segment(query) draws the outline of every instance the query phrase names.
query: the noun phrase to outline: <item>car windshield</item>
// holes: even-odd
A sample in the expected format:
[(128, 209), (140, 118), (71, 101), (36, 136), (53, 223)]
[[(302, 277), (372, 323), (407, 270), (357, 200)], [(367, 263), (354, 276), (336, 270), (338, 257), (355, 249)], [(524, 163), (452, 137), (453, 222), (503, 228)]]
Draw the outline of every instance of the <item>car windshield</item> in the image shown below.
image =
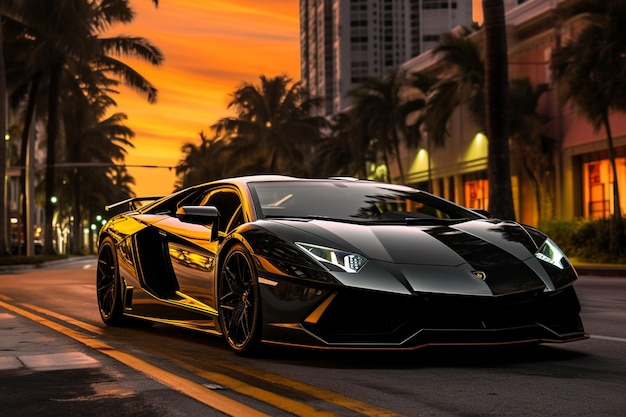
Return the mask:
[(451, 221), (463, 219), (478, 219), (483, 217), (472, 211), (430, 194), (407, 187), (389, 186), (380, 183), (333, 181), (286, 181), (282, 182), (261, 182), (249, 184), (259, 218), (317, 218), (356, 222), (414, 222)]

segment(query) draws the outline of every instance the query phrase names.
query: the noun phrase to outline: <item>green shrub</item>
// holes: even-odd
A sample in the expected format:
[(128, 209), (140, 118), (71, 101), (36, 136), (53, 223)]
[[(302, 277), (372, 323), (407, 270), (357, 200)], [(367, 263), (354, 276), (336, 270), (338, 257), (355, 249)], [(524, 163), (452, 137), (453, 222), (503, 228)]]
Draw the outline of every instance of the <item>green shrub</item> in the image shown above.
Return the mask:
[[(582, 219), (576, 219), (574, 220), (565, 220), (547, 221), (543, 222), (539, 225), (539, 229), (550, 236), (569, 257), (585, 262), (616, 263), (626, 263), (626, 254), (623, 253), (619, 254), (611, 253), (610, 246), (611, 227), (612, 225), (609, 219), (592, 220)], [(626, 233), (622, 230), (621, 240), (623, 240)]]

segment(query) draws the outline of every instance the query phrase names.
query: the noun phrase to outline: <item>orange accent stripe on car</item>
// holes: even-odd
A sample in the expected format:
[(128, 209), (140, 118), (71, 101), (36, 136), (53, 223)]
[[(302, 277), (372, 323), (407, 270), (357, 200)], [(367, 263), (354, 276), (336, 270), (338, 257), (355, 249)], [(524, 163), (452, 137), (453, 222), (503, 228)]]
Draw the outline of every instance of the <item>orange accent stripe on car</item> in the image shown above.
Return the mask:
[(316, 308), (304, 321), (305, 323), (310, 324), (316, 324), (319, 320), (321, 316), (328, 307), (335, 297), (336, 297), (337, 293), (333, 293)]

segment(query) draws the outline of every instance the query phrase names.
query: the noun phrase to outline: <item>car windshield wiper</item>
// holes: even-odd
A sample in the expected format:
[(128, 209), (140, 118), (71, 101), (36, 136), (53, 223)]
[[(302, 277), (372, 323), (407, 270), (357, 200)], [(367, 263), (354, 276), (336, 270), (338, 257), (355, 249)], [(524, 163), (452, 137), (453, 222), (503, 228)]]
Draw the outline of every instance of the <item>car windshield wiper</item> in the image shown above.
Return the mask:
[(332, 221), (350, 223), (359, 223), (358, 219), (350, 219), (334, 217), (322, 215), (265, 215), (264, 218), (269, 219), (292, 219), (311, 220), (315, 220)]
[(302, 216), (283, 214), (269, 214), (267, 215), (263, 215), (264, 220), (265, 219), (306, 219), (306, 216)]
[(334, 217), (322, 215), (265, 215), (264, 218), (269, 219), (281, 219), (304, 220), (316, 220), (331, 221), (355, 224), (395, 224), (418, 225), (446, 225), (460, 223), (467, 221), (467, 218), (449, 218), (425, 217), (408, 217), (397, 219), (378, 219), (360, 218), (356, 217), (352, 219)]
[(429, 225), (434, 224), (438, 225), (443, 224), (454, 224), (463, 222), (469, 220), (466, 218), (448, 218), (426, 217), (405, 217), (404, 222), (408, 225)]

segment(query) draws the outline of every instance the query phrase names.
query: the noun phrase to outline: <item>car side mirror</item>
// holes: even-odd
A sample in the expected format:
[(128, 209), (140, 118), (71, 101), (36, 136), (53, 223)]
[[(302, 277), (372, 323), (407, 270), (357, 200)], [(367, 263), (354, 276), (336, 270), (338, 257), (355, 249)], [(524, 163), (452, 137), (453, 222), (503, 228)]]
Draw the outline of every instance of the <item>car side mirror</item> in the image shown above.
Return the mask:
[(218, 239), (218, 233), (220, 213), (216, 206), (182, 206), (176, 210), (176, 217), (183, 222), (207, 226), (211, 225), (211, 241), (214, 241)]

